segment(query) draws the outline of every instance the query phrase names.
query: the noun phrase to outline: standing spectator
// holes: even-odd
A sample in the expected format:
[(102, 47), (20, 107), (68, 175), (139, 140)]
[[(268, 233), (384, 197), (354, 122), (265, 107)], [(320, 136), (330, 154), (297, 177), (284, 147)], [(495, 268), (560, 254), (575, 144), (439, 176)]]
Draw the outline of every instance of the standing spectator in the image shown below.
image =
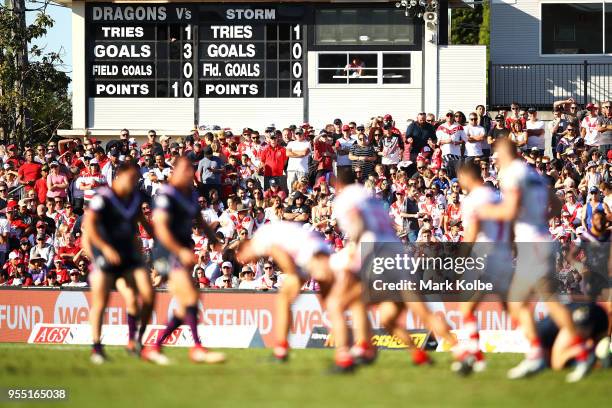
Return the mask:
[(307, 175), (309, 156), (311, 152), (310, 142), (305, 139), (303, 129), (297, 129), (295, 133), (295, 140), (289, 142), (286, 147), (286, 153), (288, 158), (287, 169), (287, 187), (290, 194), (292, 191), (292, 184), (296, 181)]
[(536, 108), (530, 107), (527, 112), (529, 118), (526, 124), (527, 136), (527, 148), (531, 149), (535, 147), (538, 149), (540, 157), (544, 154), (545, 144), (545, 126), (544, 122), (538, 119), (537, 112)]
[(482, 143), (486, 143), (486, 136), (485, 129), (477, 124), (479, 119), (476, 113), (474, 112), (469, 115), (469, 123), (464, 130), (465, 152), (468, 160), (473, 160), (482, 157), (483, 155)]
[(417, 115), (416, 121), (414, 121), (407, 127), (405, 137), (406, 141), (406, 145), (410, 145), (410, 161), (415, 162), (418, 155), (425, 146), (429, 146), (437, 141), (436, 135), (436, 131), (433, 125), (426, 120), (426, 112), (422, 112)]
[[(476, 106), (475, 111), (478, 117), (478, 125), (484, 128), (486, 133), (488, 133), (492, 126), (492, 120), (484, 105), (481, 104)], [(487, 156), (490, 154), (484, 154)]]
[(400, 214), (404, 221), (403, 228), (409, 242), (416, 242), (417, 240), (419, 229), (418, 221), (419, 215), (419, 208), (417, 196), (417, 190), (414, 186), (409, 187), (404, 201), (402, 210)]
[(163, 154), (163, 148), (161, 144), (156, 141), (157, 135), (155, 130), (149, 130), (147, 134), (147, 141), (146, 145), (151, 149), (151, 153), (155, 155), (160, 154), (164, 155)]
[(589, 190), (589, 198), (587, 202), (583, 207), (581, 222), (583, 227), (588, 231), (592, 225), (593, 214), (598, 211), (606, 213), (604, 214), (609, 214), (610, 212), (606, 205), (602, 202), (600, 192), (597, 187), (591, 187)]
[(47, 197), (52, 198), (60, 197), (61, 198), (65, 198), (67, 195), (68, 180), (66, 176), (60, 173), (59, 172), (59, 164), (56, 160), (50, 163), (50, 173), (47, 177)]
[(455, 115), (453, 111), (448, 111), (445, 116), (445, 122), (439, 125), (436, 132), (436, 135), (442, 151), (443, 164), (447, 169), (450, 178), (454, 178), (456, 174), (456, 168), (460, 161), (461, 155), (461, 145), (465, 139), (463, 127), (459, 123), (455, 122)]
[(505, 127), (504, 115), (499, 114), (495, 117), (495, 121), (493, 126), (488, 133), (488, 137), (487, 140), (489, 145), (493, 145), (496, 140), (500, 138), (508, 137), (509, 129)]
[(120, 151), (114, 147), (109, 151), (108, 157), (109, 156), (108, 160), (105, 164), (101, 169), (101, 174), (105, 179), (109, 187), (111, 186), (116, 174), (116, 170), (120, 163), (119, 162)]
[(505, 126), (506, 128), (510, 128), (512, 123), (519, 121), (520, 121), (524, 128), (526, 125), (524, 117), (521, 113), (521, 109), (519, 104), (516, 102), (512, 102), (511, 105), (510, 109), (510, 113), (505, 119)]
[(382, 155), (381, 162), (387, 172), (391, 165), (396, 167), (402, 158), (402, 152), (404, 148), (403, 142), (398, 134), (391, 132), (391, 125), (385, 125), (383, 128), (382, 149)]
[(48, 190), (47, 183), (47, 178), (49, 174), (49, 165), (45, 164), (41, 166), (41, 175), (35, 182), (33, 188), (37, 195), (38, 201), (43, 204), (46, 200)]
[(374, 148), (366, 143), (366, 136), (363, 132), (359, 132), (357, 136), (357, 143), (351, 146), (349, 156), (352, 164), (353, 170), (359, 178), (365, 180), (371, 173), (377, 158)]
[(612, 148), (612, 112), (611, 101), (606, 101), (602, 103), (602, 116), (599, 117), (597, 124), (597, 129), (598, 133), (595, 145), (597, 145), (604, 158), (608, 158), (609, 152)]
[(559, 142), (562, 138), (565, 131), (569, 123), (567, 117), (564, 113), (562, 106), (556, 106), (553, 111), (554, 116), (552, 120), (549, 125), (551, 133), (551, 146), (554, 158), (559, 158), (559, 154), (557, 150), (557, 146)]
[(276, 134), (272, 133), (269, 137), (269, 144), (261, 151), (260, 158), (261, 161), (260, 168), (263, 172), (264, 180), (264, 189), (268, 188), (271, 180), (275, 180), (280, 186), (286, 186), (285, 179), (283, 181), (284, 169), (287, 159), (286, 148), (279, 145)]
[(208, 196), (212, 190), (219, 191), (221, 186), (221, 175), (223, 174), (224, 164), (221, 158), (213, 155), (212, 147), (206, 146), (203, 150), (204, 158), (198, 163), (198, 167), (196, 173), (196, 177), (203, 185), (203, 192), (205, 196)]
[(345, 173), (346, 172), (351, 171), (351, 161), (349, 158), (350, 149), (355, 143), (355, 139), (351, 136), (350, 129), (349, 125), (343, 125), (341, 129), (341, 137), (336, 140), (335, 145), (336, 159), (337, 157), (336, 166), (336, 170), (337, 174)]
[(10, 224), (9, 220), (5, 217), (1, 217), (0, 220), (0, 265), (4, 265), (6, 261), (7, 253), (9, 252)]
[(527, 134), (523, 129), (523, 127), (520, 121), (512, 122), (509, 135), (508, 136), (516, 145), (520, 150), (526, 150), (525, 148), (528, 139)]
[(322, 177), (326, 176), (333, 171), (333, 161), (335, 157), (335, 153), (332, 144), (332, 139), (325, 130), (321, 130), (318, 136), (314, 140), (314, 152), (313, 159), (318, 163), (315, 175), (315, 181)]
[(26, 191), (33, 189), (37, 179), (41, 178), (41, 165), (33, 160), (34, 156), (34, 152), (28, 148), (25, 153), (25, 162), (19, 167), (18, 172), (18, 179), (21, 184), (25, 186)]
[(582, 119), (580, 127), (581, 129), (581, 135), (584, 140), (584, 144), (588, 147), (594, 146), (598, 135), (598, 122), (600, 118), (598, 114), (598, 107), (592, 103), (588, 103), (585, 108), (589, 113)]

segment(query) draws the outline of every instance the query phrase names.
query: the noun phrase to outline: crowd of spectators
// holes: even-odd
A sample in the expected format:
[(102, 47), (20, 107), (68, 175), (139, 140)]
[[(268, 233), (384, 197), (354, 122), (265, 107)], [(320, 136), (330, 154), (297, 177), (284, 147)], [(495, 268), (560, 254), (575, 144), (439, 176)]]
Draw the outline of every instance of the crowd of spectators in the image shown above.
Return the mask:
[[(591, 228), (594, 214), (603, 213), (609, 226), (612, 202), (610, 167), (612, 160), (612, 110), (609, 102), (590, 103), (581, 109), (572, 99), (555, 102), (552, 122), (541, 121), (535, 108), (524, 109), (516, 103), (491, 115), (481, 104), (469, 113), (448, 111), (441, 119), (422, 111), (404, 128), (389, 115), (377, 116), (362, 124), (338, 119), (318, 130), (307, 123), (278, 128), (273, 123), (261, 131), (245, 128), (239, 133), (217, 127), (195, 129), (186, 137), (158, 136), (154, 130), (149, 131), (146, 142), (140, 144), (123, 128), (117, 139), (104, 144), (91, 137), (57, 140), (37, 145), (0, 145), (0, 265), (0, 285), (25, 286), (85, 286), (90, 264), (80, 246), (82, 216), (97, 187), (112, 184), (117, 165), (123, 161), (136, 161), (142, 173), (138, 188), (147, 199), (141, 210), (150, 218), (152, 198), (170, 176), (177, 157), (188, 156), (196, 170), (196, 183), (202, 215), (224, 244), (224, 249), (216, 252), (203, 235), (200, 225), (193, 226), (193, 239), (198, 261), (193, 270), (194, 284), (200, 288), (229, 288), (271, 290), (282, 284), (283, 275), (269, 259), (241, 267), (234, 259), (233, 249), (262, 225), (288, 219), (320, 233), (332, 250), (342, 249), (344, 241), (332, 210), (334, 176), (341, 172), (351, 172), (385, 205), (399, 237), (407, 242), (462, 242), (461, 205), (464, 194), (457, 181), (455, 167), (465, 159), (480, 164), (483, 179), (494, 188), (498, 187), (496, 160), (491, 148), (497, 139), (506, 137), (515, 141), (524, 159), (546, 178), (564, 203), (561, 215), (550, 220), (550, 237), (561, 242), (578, 241)], [(148, 259), (154, 239), (141, 227), (139, 237), (144, 257)], [(573, 285), (579, 278), (570, 270), (563, 276)], [(155, 285), (164, 286), (154, 269), (150, 271)], [(303, 289), (317, 290), (317, 283), (309, 280)]]

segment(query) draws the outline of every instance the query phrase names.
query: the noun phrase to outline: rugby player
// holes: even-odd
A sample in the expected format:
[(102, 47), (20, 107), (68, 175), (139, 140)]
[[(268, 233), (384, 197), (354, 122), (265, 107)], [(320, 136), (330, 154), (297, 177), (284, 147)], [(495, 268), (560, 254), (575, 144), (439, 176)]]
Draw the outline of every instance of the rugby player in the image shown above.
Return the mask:
[[(328, 301), (328, 309), (330, 316), (343, 314), (357, 292), (362, 298), (365, 293), (358, 275), (363, 267), (362, 260), (370, 255), (362, 253), (363, 245), (369, 248), (378, 243), (387, 243), (395, 248), (399, 242), (388, 213), (377, 199), (371, 196), (362, 185), (355, 184), (351, 173), (339, 175), (336, 180), (336, 198), (333, 204), (333, 213), (341, 230), (346, 234), (350, 242), (346, 249), (332, 256), (330, 263), (336, 276), (336, 282), (332, 288), (329, 297), (333, 301), (331, 309)], [(403, 292), (404, 302), (382, 302), (379, 307), (381, 315), (381, 322), (388, 332), (407, 344), (412, 353), (412, 360), (416, 365), (432, 363), (429, 356), (422, 350), (415, 347), (411, 337), (407, 331), (398, 324), (398, 317), (403, 310), (410, 309), (431, 329), (453, 346), (457, 340), (451, 335), (447, 323), (429, 311), (419, 294)], [(355, 339), (355, 345), (351, 351), (352, 356), (357, 360), (369, 362), (375, 357), (375, 350), (369, 341), (369, 324), (360, 324), (361, 332)], [(365, 305), (360, 316), (353, 311), (353, 319), (368, 321)]]
[[(291, 322), (291, 304), (297, 297), (303, 284), (312, 277), (321, 285), (321, 296), (325, 299), (332, 281), (329, 266), (329, 259), (330, 249), (323, 239), (315, 233), (304, 229), (301, 224), (283, 221), (262, 225), (256, 232), (251, 239), (243, 241), (237, 249), (236, 256), (238, 262), (244, 264), (256, 261), (262, 257), (271, 257), (285, 275), (282, 285), (276, 297), (275, 344), (273, 351), (273, 357), (278, 361), (283, 362), (288, 360), (289, 352), (288, 335)], [(335, 327), (332, 321), (332, 334)]]
[(161, 351), (162, 344), (183, 322), (190, 327), (195, 345), (189, 350), (189, 357), (193, 362), (218, 363), (225, 361), (225, 354), (207, 350), (201, 343), (197, 330), (198, 318), (198, 304), (199, 294), (193, 283), (191, 272), (196, 262), (192, 238), (192, 227), (195, 219), (198, 224), (202, 226), (205, 234), (213, 245), (218, 245), (215, 234), (202, 219), (194, 188), (194, 169), (188, 158), (182, 156), (176, 162), (168, 184), (161, 187), (155, 197), (152, 221), (156, 240), (152, 251), (154, 267), (159, 274), (168, 278), (168, 287), (171, 294), (178, 302), (178, 307), (163, 333), (157, 340), (155, 345), (144, 347), (141, 354), (143, 359), (164, 366), (171, 362)]
[(575, 345), (579, 346), (581, 352), (576, 358), (576, 368), (565, 378), (569, 382), (578, 381), (588, 374), (592, 366), (589, 362), (589, 353), (581, 337), (576, 330), (568, 310), (555, 297), (552, 278), (553, 254), (548, 225), (550, 213), (554, 214), (560, 211), (560, 204), (542, 176), (518, 157), (516, 145), (508, 139), (500, 139), (495, 146), (499, 168), (499, 177), (502, 199), (499, 203), (484, 205), (477, 209), (478, 219), (514, 222), (514, 238), (517, 245), (517, 261), (515, 271), (508, 294), (510, 315), (518, 322), (530, 343), (530, 348), (522, 362), (508, 372), (508, 378), (515, 379), (532, 375), (546, 368), (546, 363), (543, 350), (535, 328), (535, 321), (528, 303), (532, 295), (537, 294), (543, 299), (552, 318), (558, 326), (566, 330)]
[[(94, 364), (103, 364), (107, 359), (100, 342), (103, 312), (107, 304), (109, 293), (115, 283), (126, 302), (128, 314), (129, 340), (128, 350), (138, 354), (141, 339), (153, 309), (154, 293), (149, 277), (141, 257), (140, 245), (137, 240), (138, 230), (138, 222), (151, 232), (151, 227), (141, 212), (142, 197), (136, 189), (139, 173), (138, 167), (132, 163), (123, 163), (117, 167), (115, 179), (111, 188), (105, 187), (101, 188), (90, 202), (83, 221), (83, 247), (93, 261), (94, 271), (91, 276), (92, 305), (90, 311), (93, 345), (91, 360)], [(139, 313), (137, 299), (139, 294), (142, 301), (140, 312), (140, 330), (136, 339), (136, 326)]]
[[(512, 277), (511, 223), (503, 221), (480, 220), (476, 212), (479, 207), (489, 204), (496, 204), (499, 200), (497, 193), (490, 187), (484, 184), (479, 166), (473, 162), (465, 162), (458, 167), (458, 180), (462, 189), (468, 193), (462, 201), (461, 208), (462, 216), (464, 251), (475, 257), (486, 257), (486, 264), (482, 278), (493, 284), (493, 291), (504, 301)], [(482, 293), (477, 293), (468, 301), (460, 303), (460, 310), (463, 316), (464, 328), (469, 333), (466, 347), (458, 346), (454, 351), (456, 361), (451, 365), (452, 370), (464, 375), (469, 374), (472, 370), (478, 372), (484, 370), (486, 366), (484, 356), (479, 346), (479, 335), (477, 321), (474, 312), (482, 297)]]

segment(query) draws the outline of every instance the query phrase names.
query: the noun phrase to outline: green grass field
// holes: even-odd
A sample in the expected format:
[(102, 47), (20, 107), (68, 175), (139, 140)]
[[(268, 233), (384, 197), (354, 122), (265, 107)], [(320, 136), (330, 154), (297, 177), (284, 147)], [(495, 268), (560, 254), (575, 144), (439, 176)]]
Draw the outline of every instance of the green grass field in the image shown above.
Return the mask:
[(165, 349), (175, 364), (164, 368), (152, 365), (127, 356), (122, 348), (106, 348), (112, 362), (100, 367), (92, 366), (88, 361), (89, 351), (88, 347), (2, 344), (0, 348), (0, 387), (24, 387), (67, 388), (69, 393), (68, 401), (58, 403), (42, 402), (22, 403), (0, 401), (0, 406), (9, 407), (30, 406), (43, 407), (60, 406), (117, 408), (122, 407), (295, 407), (333, 407), (338, 406), (363, 407), (435, 407), (460, 406), (481, 407), (529, 406), (548, 407), (594, 407), (609, 406), (612, 390), (612, 371), (595, 370), (584, 382), (570, 385), (564, 383), (564, 373), (546, 372), (531, 379), (511, 382), (505, 379), (505, 371), (520, 360), (521, 356), (509, 354), (488, 355), (488, 370), (468, 378), (460, 378), (449, 371), (451, 355), (444, 353), (433, 353), (437, 364), (431, 367), (412, 367), (406, 353), (401, 351), (382, 351), (376, 365), (365, 367), (351, 375), (333, 376), (324, 374), (332, 358), (332, 350), (294, 350), (288, 365), (268, 364), (269, 349), (227, 350), (229, 360), (226, 364), (217, 366), (194, 365), (188, 361), (186, 349)]

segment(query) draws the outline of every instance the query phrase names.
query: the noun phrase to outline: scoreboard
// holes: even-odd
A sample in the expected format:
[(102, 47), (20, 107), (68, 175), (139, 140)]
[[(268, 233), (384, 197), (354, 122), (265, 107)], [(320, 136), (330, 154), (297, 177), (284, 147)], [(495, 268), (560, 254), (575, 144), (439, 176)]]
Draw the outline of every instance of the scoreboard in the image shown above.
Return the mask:
[(90, 98), (118, 97), (141, 98), (211, 98), (219, 97), (262, 98), (290, 97), (302, 98), (305, 85), (306, 24), (307, 10), (303, 5), (281, 4), (250, 4), (144, 3), (120, 4), (95, 3), (86, 5), (86, 47), (87, 93)]

